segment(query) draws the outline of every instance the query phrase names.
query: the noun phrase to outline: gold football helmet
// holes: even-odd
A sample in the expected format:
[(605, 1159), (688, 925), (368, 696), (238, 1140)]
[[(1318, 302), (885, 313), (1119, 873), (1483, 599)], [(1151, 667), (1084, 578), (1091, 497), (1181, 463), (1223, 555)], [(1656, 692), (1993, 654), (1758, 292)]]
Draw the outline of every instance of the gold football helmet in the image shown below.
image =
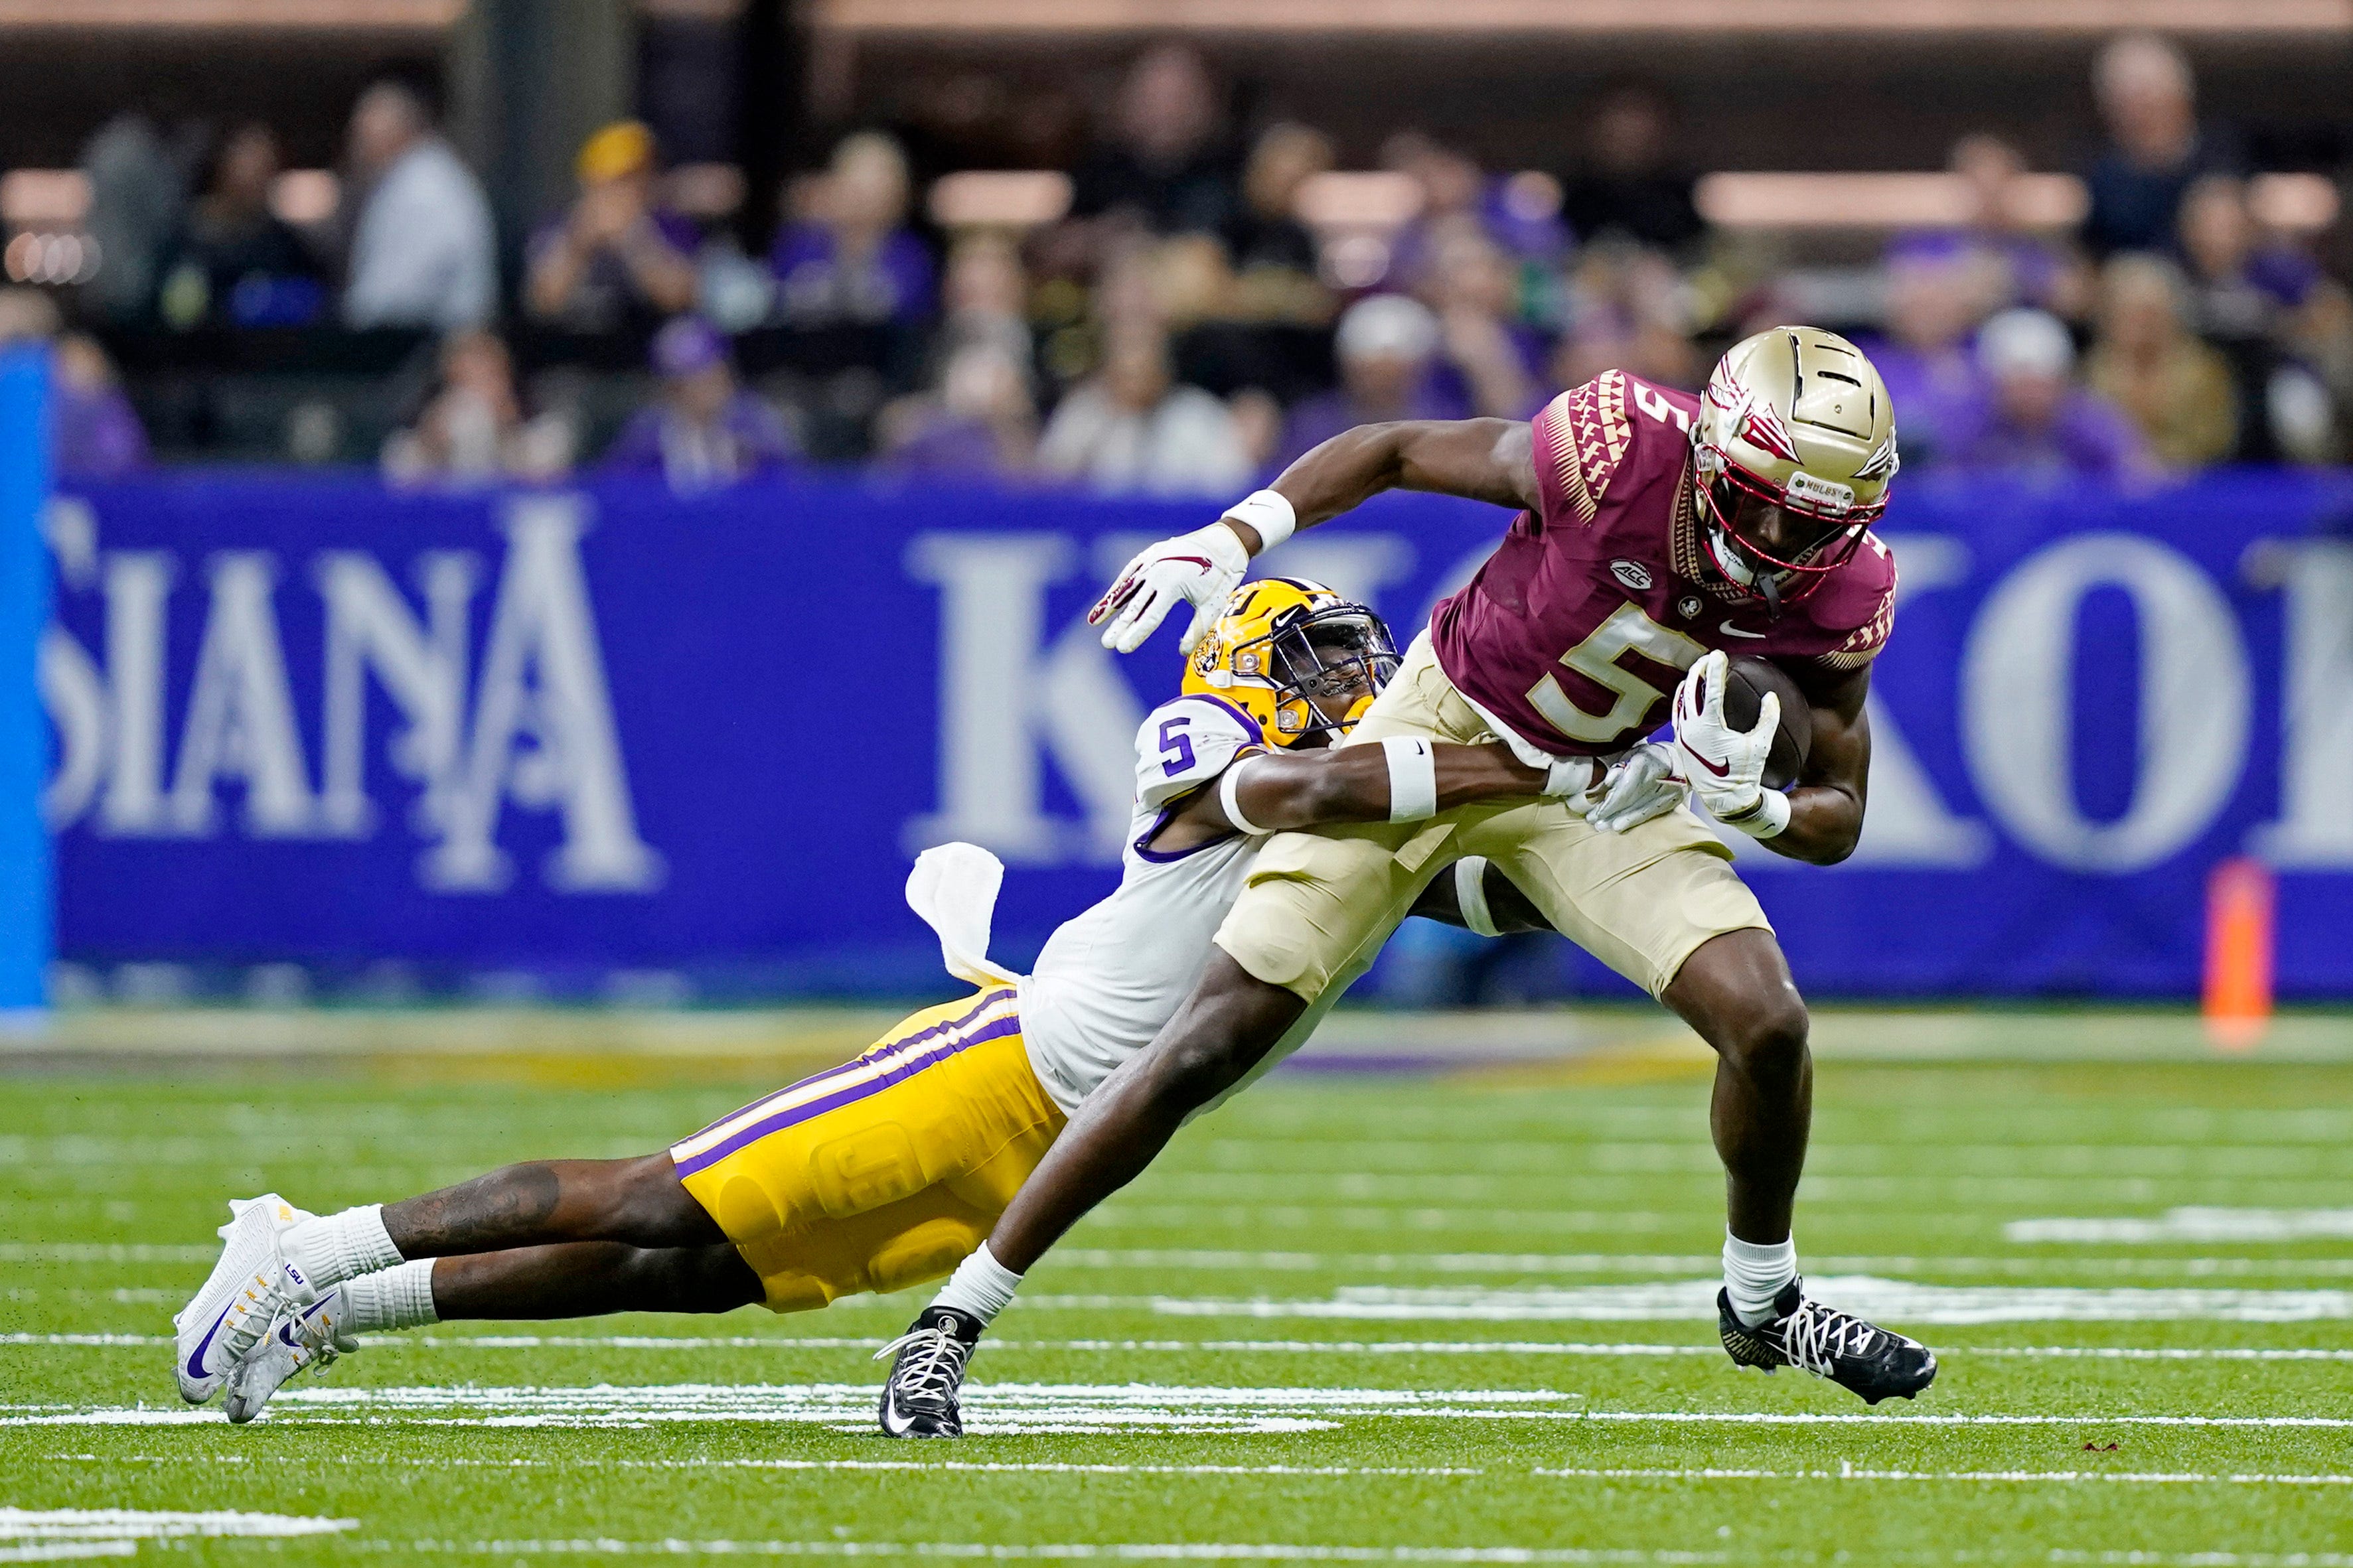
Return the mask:
[(1343, 598), (1326, 586), (1302, 579), (1272, 576), (1244, 583), (1230, 595), (1223, 614), (1195, 648), (1181, 685), (1184, 692), (1214, 696), (1243, 710), (1258, 726), (1266, 743), (1277, 747), (1331, 744), (1350, 730), (1399, 667), (1399, 657), (1385, 621), (1366, 606)]
[[(1784, 326), (1752, 336), (1727, 351), (1708, 382), (1693, 433), (1698, 497), (1711, 555), (1729, 578), (1778, 605), (1782, 579), (1794, 574), (1808, 588), (1849, 560), (1871, 523), (1883, 514), (1898, 461), (1893, 408), (1883, 380), (1867, 357), (1843, 337), (1817, 328)], [(1781, 512), (1778, 526), (1767, 527), (1769, 509)]]

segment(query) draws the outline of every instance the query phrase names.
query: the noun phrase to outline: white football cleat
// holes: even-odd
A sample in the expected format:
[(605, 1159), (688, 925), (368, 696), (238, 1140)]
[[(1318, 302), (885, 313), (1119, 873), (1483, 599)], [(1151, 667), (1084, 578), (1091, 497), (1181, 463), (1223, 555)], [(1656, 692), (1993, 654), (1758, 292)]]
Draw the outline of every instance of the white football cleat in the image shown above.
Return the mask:
[(285, 1383), (306, 1369), (322, 1371), (344, 1354), (359, 1349), (359, 1341), (343, 1331), (350, 1312), (344, 1288), (336, 1285), (311, 1305), (283, 1310), (250, 1353), (232, 1364), (227, 1373), (227, 1417), (233, 1425), (251, 1422)]
[(203, 1287), (174, 1320), (176, 1334), (176, 1376), (181, 1397), (192, 1405), (207, 1402), (234, 1362), (251, 1351), (280, 1310), (290, 1305), (308, 1305), (314, 1296), (306, 1279), (287, 1266), (277, 1245), (280, 1234), (295, 1224), (315, 1217), (272, 1194), (230, 1203), (233, 1218), (217, 1232), (226, 1246)]

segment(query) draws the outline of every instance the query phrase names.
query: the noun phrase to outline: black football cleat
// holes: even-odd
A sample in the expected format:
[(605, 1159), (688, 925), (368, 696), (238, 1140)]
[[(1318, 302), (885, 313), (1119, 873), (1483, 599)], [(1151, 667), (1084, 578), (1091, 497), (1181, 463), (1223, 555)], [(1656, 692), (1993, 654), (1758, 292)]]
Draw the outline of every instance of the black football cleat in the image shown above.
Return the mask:
[(954, 1438), (962, 1436), (959, 1394), (966, 1365), (980, 1336), (983, 1326), (968, 1314), (932, 1306), (920, 1314), (905, 1333), (878, 1352), (875, 1360), (897, 1354), (881, 1398), (879, 1417), (882, 1434), (892, 1438)]
[(1785, 1364), (1835, 1382), (1873, 1405), (1894, 1394), (1910, 1399), (1933, 1381), (1937, 1369), (1934, 1353), (1919, 1342), (1804, 1297), (1801, 1279), (1794, 1279), (1776, 1297), (1774, 1318), (1763, 1325), (1749, 1327), (1734, 1312), (1726, 1291), (1718, 1291), (1719, 1325), (1722, 1342), (1734, 1363), (1772, 1373)]

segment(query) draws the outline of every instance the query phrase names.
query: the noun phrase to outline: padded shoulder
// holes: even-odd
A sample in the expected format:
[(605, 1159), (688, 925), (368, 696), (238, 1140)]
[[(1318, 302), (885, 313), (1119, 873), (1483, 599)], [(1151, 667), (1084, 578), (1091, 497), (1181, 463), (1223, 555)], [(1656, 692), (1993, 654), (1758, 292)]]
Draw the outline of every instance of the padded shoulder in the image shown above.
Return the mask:
[(1546, 522), (1591, 523), (1610, 483), (1630, 455), (1635, 437), (1629, 408), (1629, 379), (1622, 371), (1613, 370), (1558, 395), (1537, 414), (1534, 422), (1535, 455)]
[(1161, 705), (1147, 716), (1136, 737), (1136, 796), (1141, 809), (1153, 811), (1217, 779), (1243, 750), (1262, 747), (1262, 737), (1255, 722), (1237, 708), (1211, 695), (1188, 693)]

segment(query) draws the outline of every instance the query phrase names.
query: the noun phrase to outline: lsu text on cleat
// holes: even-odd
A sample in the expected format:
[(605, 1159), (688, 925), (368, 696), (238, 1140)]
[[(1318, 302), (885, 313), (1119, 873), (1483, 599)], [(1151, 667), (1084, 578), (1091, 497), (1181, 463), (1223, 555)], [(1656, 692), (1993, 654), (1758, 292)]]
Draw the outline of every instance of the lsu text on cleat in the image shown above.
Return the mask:
[(231, 1202), (232, 1219), (217, 1232), (224, 1244), (219, 1258), (202, 1287), (174, 1318), (177, 1383), (182, 1398), (194, 1405), (208, 1401), (234, 1361), (251, 1349), (292, 1295), (307, 1302), (311, 1293), (305, 1281), (290, 1275), (279, 1248), (279, 1235), (298, 1222), (313, 1217), (274, 1194)]

